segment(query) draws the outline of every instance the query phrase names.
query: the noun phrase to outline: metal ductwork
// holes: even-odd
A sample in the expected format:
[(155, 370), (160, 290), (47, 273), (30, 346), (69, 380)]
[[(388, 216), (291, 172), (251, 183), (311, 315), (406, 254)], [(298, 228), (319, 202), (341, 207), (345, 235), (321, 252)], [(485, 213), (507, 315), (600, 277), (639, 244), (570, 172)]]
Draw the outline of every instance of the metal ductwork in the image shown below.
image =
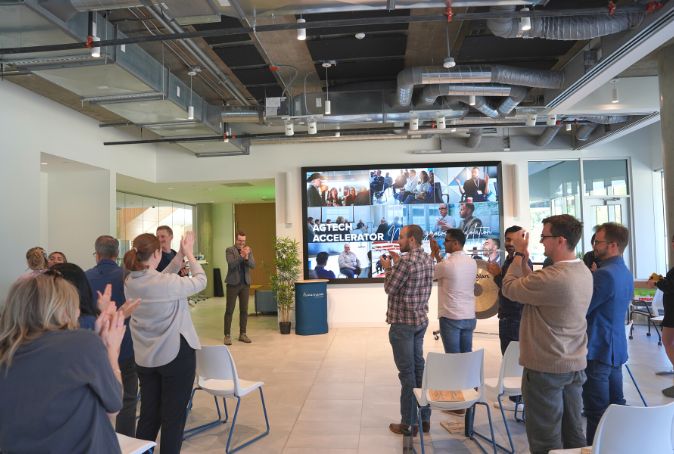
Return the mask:
[(558, 71), (528, 69), (499, 65), (469, 65), (465, 66), (458, 66), (449, 70), (435, 67), (418, 67), (408, 68), (400, 72), (397, 77), (397, 104), (405, 107), (411, 104), (414, 87), (420, 85), (440, 84), (493, 83), (541, 88), (561, 88), (564, 78), (563, 73)]
[(549, 145), (552, 141), (557, 135), (562, 128), (561, 124), (560, 125), (552, 126), (546, 128), (542, 134), (536, 139), (536, 145), (540, 147)]
[(577, 129), (576, 134), (576, 139), (579, 141), (584, 141), (588, 140), (588, 139), (598, 126), (597, 124), (584, 124)]
[(594, 123), (599, 124), (616, 124), (623, 123), (629, 120), (629, 116), (621, 115), (581, 115), (577, 116), (571, 115), (569, 116), (565, 116), (565, 121), (585, 121)]
[(221, 114), (222, 121), (225, 123), (253, 123), (264, 124), (266, 119), (265, 113), (261, 108), (231, 107), (227, 107)]
[(415, 106), (417, 108), (427, 108), (433, 106), (439, 96), (467, 96), (471, 95), (478, 96), (509, 96), (511, 91), (511, 87), (506, 85), (492, 84), (440, 84), (438, 85), (428, 85), (424, 87)]
[(469, 130), (469, 134), (470, 134), (467, 140), (467, 146), (470, 148), (477, 148), (481, 142), (482, 136), (482, 130), (478, 128), (473, 128)]
[[(221, 22), (220, 11), (215, 2), (211, 0), (164, 0), (160, 1), (154, 0), (151, 3), (161, 7), (165, 11), (169, 11), (176, 21), (182, 25), (187, 25), (191, 24)], [(141, 0), (70, 0), (70, 6), (78, 12), (101, 11), (105, 11), (135, 7), (147, 7), (150, 2), (146, 2)], [(57, 3), (66, 4), (69, 2), (62, 0), (48, 0), (47, 3)]]
[(502, 101), (497, 109), (500, 116), (506, 116), (512, 112), (526, 97), (529, 91), (528, 87), (518, 86), (513, 86), (511, 90), (510, 96)]
[[(480, 112), (486, 116), (490, 118), (499, 118), (499, 113), (496, 109), (491, 106), (486, 98), (482, 96), (475, 96), (475, 104), (470, 107)], [(470, 105), (470, 100), (464, 97), (458, 100), (466, 105)]]
[[(585, 40), (619, 33), (635, 27), (644, 19), (646, 13), (640, 12), (624, 14), (593, 16), (538, 17), (531, 15), (531, 29), (526, 31), (520, 30), (520, 19), (507, 17), (487, 20), (487, 25), (490, 31), (496, 36), (504, 38), (539, 38), (555, 40)], [(493, 6), (490, 11), (499, 12), (513, 12), (516, 6)]]

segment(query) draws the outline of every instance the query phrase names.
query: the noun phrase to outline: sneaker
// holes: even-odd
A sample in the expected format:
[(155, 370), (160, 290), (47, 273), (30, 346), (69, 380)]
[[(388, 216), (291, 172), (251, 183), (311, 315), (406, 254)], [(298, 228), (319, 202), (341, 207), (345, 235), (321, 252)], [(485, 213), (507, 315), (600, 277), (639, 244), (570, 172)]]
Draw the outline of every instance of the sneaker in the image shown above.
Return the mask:
[(250, 343), (252, 342), (245, 333), (241, 333), (238, 339), (240, 341), (246, 343)]
[[(396, 434), (407, 436), (416, 436), (418, 433), (418, 426), (416, 425), (408, 426), (410, 425), (391, 423), (389, 426), (390, 431)], [(422, 424), (426, 424), (423, 421)]]
[(232, 345), (231, 335), (225, 335), (224, 338), (224, 345)]
[(674, 398), (674, 386), (670, 387), (669, 387), (662, 390), (662, 392), (665, 396), (670, 398)]

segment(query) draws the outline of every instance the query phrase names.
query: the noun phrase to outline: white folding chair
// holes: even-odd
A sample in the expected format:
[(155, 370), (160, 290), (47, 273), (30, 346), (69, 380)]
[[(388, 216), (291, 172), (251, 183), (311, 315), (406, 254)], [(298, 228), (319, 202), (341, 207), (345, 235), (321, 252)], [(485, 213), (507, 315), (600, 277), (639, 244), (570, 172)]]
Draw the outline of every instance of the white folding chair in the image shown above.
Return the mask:
[[(418, 426), (422, 426), (420, 408), (429, 405), (431, 409), (448, 410), (457, 410), (473, 408), (478, 404), (486, 406), (491, 435), (491, 439), (471, 429), (467, 432), (471, 434), (470, 438), (477, 443), (480, 449), (484, 451), (483, 446), (471, 435), (476, 435), (492, 443), (494, 453), (496, 453), (496, 446), (490, 410), (484, 396), (484, 349), (465, 353), (441, 353), (429, 352), (426, 361), (422, 382), (422, 388), (414, 388), (414, 394), (418, 404), (417, 408)], [(430, 390), (441, 390), (462, 391), (463, 401), (435, 401), (431, 399)], [(425, 453), (423, 431), (419, 431), (422, 454)]]
[(119, 443), (122, 454), (142, 454), (156, 446), (156, 442), (152, 441), (138, 439), (134, 438), (118, 433), (116, 433), (117, 438)]
[[(629, 366), (626, 361), (625, 365), (624, 366), (628, 373), (645, 407), (647, 407), (648, 406), (646, 401), (640, 389), (634, 376), (633, 375)], [(625, 327), (626, 336), (629, 337), (629, 333), (631, 333), (632, 325), (632, 321), (630, 321)]]
[[(218, 416), (218, 420), (184, 431), (184, 439), (188, 438), (218, 424), (227, 422), (228, 418), (227, 408), (225, 399), (231, 398), (237, 401), (225, 450), (226, 454), (235, 452), (268, 435), (270, 428), (262, 387), (264, 383), (245, 380), (239, 378), (234, 361), (228, 348), (223, 345), (218, 346), (205, 346), (196, 351), (197, 384), (193, 390), (188, 409), (188, 414), (192, 407), (192, 400), (195, 392), (202, 390), (214, 396)], [(260, 397), (265, 420), (266, 428), (265, 432), (232, 449), (230, 447), (240, 406), (241, 398), (255, 391), (259, 390)], [(223, 422), (221, 416), (216, 397), (222, 397), (226, 415)]]
[[(511, 341), (508, 345), (503, 357), (498, 378), (491, 378), (485, 379), (485, 386), (492, 389), (496, 389), (499, 408), (502, 415), (510, 447), (510, 450), (498, 444), (498, 447), (511, 454), (516, 453), (503, 407), (502, 397), (510, 397), (521, 396), (522, 393), (521, 388), (523, 367), (519, 365), (519, 352), (520, 354), (519, 342), (515, 341)], [(522, 420), (517, 418), (518, 404), (515, 404), (515, 420), (521, 422)]]
[[(674, 433), (673, 429), (674, 415), (674, 403), (662, 406), (640, 407), (625, 406), (612, 404), (605, 411), (598, 425), (591, 452), (595, 454), (656, 454), (671, 453), (674, 449)], [(551, 450), (549, 454), (571, 454), (581, 452), (580, 448), (575, 449)]]

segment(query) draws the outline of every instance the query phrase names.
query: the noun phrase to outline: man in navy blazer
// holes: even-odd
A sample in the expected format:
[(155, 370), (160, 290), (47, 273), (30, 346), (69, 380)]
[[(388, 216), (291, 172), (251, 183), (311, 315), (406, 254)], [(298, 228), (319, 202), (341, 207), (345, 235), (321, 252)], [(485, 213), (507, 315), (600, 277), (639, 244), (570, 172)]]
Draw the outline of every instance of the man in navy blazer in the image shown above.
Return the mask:
[(246, 243), (246, 234), (242, 231), (237, 231), (236, 241), (234, 246), (227, 248), (226, 253), (226, 259), (228, 266), (228, 272), (225, 280), (226, 284), (226, 310), (224, 320), (224, 345), (231, 345), (231, 337), (230, 333), (232, 320), (237, 298), (239, 299), (240, 329), (239, 341), (246, 343), (252, 343), (246, 333), (248, 309), (249, 290), (251, 282), (250, 269), (255, 268), (255, 262), (253, 256), (252, 250)]
[(625, 327), (626, 315), (629, 303), (633, 297), (633, 276), (626, 266), (622, 256), (629, 240), (629, 231), (622, 225), (615, 223), (606, 223), (597, 227), (596, 234), (593, 243), (593, 253), (600, 262), (600, 266), (593, 274), (594, 289), (587, 315), (588, 350), (586, 376), (587, 380), (583, 387), (583, 397), (584, 409), (587, 419), (586, 437), (588, 445), (592, 445), (598, 422), (609, 404), (625, 405), (622, 384), (622, 365), (628, 360)]

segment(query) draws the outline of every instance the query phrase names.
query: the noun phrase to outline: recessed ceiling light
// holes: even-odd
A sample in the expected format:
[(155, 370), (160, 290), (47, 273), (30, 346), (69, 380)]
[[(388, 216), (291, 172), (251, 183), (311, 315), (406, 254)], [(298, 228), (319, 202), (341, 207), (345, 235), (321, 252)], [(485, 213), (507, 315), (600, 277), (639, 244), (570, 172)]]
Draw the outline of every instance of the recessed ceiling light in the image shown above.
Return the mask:
[(360, 40), (364, 39), (366, 35), (365, 34), (364, 32), (359, 32), (354, 35), (356, 39)]

